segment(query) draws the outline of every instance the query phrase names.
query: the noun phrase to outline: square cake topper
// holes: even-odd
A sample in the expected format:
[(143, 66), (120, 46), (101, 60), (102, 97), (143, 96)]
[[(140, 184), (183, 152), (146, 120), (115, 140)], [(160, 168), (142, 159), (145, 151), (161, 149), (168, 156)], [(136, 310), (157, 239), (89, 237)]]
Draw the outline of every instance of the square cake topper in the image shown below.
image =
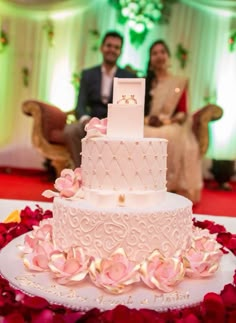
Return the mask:
[(144, 120), (144, 107), (145, 85), (145, 79), (138, 78), (126, 79), (114, 78), (113, 85), (113, 103), (108, 105), (108, 111), (107, 134), (109, 137), (124, 138), (143, 138)]
[(145, 88), (145, 79), (143, 78), (114, 78), (113, 85), (113, 104), (133, 104), (131, 105), (137, 104), (143, 106), (144, 106)]

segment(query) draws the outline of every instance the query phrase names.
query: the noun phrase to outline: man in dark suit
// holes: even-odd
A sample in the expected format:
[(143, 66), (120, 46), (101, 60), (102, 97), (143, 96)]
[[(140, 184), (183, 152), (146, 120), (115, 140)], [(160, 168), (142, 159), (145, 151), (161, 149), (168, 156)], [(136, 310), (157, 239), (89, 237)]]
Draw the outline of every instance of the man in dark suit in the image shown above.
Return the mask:
[(135, 77), (135, 75), (124, 69), (117, 67), (117, 61), (121, 53), (123, 42), (123, 38), (118, 32), (107, 32), (104, 37), (100, 49), (103, 56), (103, 61), (101, 65), (89, 69), (83, 70), (80, 84), (80, 88), (76, 110), (76, 115), (78, 122), (66, 126), (64, 132), (66, 143), (70, 151), (75, 167), (79, 167), (81, 163), (81, 140), (85, 135), (84, 128), (86, 124), (92, 117), (105, 118), (107, 115), (107, 104), (112, 102), (112, 93), (113, 79), (114, 77), (125, 78), (130, 78)]

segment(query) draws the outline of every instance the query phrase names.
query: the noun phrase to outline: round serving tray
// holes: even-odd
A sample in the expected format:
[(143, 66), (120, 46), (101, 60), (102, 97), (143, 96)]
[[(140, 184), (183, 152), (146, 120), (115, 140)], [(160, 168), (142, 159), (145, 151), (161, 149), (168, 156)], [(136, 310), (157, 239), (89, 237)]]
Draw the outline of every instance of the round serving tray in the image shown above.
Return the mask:
[(195, 305), (201, 302), (205, 294), (209, 292), (219, 293), (225, 285), (232, 282), (233, 277), (236, 266), (236, 258), (230, 253), (223, 256), (221, 262), (220, 267), (214, 276), (210, 278), (196, 279), (189, 279), (187, 278), (178, 285), (173, 292), (167, 293), (162, 293), (156, 290), (152, 290), (140, 284), (138, 287), (133, 287), (130, 291), (120, 295), (109, 294), (93, 285), (86, 279), (82, 282), (69, 286), (59, 285), (52, 277), (49, 272), (31, 272), (26, 269), (21, 258), (21, 253), (18, 249), (18, 246), (23, 244), (24, 240), (24, 235), (13, 240), (0, 251), (0, 272), (3, 277), (6, 278), (13, 287), (30, 295), (43, 297), (51, 303), (65, 306), (77, 310), (88, 310), (92, 308), (97, 308), (101, 310), (107, 310), (112, 309), (119, 304), (138, 309), (144, 308), (153, 309), (157, 311), (165, 311), (169, 309), (174, 309), (187, 307)]

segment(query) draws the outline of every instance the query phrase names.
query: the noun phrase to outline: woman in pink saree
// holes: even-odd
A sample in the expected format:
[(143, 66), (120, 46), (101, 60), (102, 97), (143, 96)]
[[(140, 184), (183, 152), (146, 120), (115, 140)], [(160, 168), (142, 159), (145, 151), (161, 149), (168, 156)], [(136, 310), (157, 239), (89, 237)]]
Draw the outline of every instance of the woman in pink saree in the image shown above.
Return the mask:
[(199, 201), (202, 184), (202, 179), (201, 160), (197, 141), (192, 131), (192, 123), (191, 116), (188, 115), (187, 96), (188, 83), (187, 79), (172, 75), (169, 71), (169, 66), (170, 52), (165, 42), (161, 40), (154, 42), (150, 49), (150, 57), (148, 67), (146, 82), (145, 113), (145, 120), (144, 133), (145, 137), (156, 137), (168, 139), (167, 181), (167, 190), (173, 192), (186, 196), (195, 203)]

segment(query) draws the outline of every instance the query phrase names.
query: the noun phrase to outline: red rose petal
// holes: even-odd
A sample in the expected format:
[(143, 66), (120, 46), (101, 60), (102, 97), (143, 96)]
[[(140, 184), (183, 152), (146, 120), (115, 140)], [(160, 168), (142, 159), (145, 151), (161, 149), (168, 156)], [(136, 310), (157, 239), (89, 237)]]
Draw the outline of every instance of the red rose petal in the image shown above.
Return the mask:
[(25, 323), (25, 320), (21, 313), (15, 312), (13, 313), (9, 313), (11, 314), (6, 315), (3, 322), (6, 323)]
[(236, 310), (232, 311), (231, 311), (226, 314), (228, 314), (227, 317), (227, 323), (235, 323), (236, 321)]
[(164, 323), (168, 321), (168, 318), (165, 317), (167, 313), (159, 313), (153, 310), (147, 309), (140, 309), (139, 312), (142, 317), (145, 323), (146, 322), (153, 322)]
[(84, 316), (84, 313), (82, 312), (74, 312), (72, 313), (68, 313), (64, 314), (64, 323), (78, 322), (76, 321), (78, 320)]
[(231, 284), (227, 284), (226, 286), (225, 284), (223, 291), (221, 293), (221, 297), (226, 307), (230, 309), (236, 309), (236, 286), (234, 286)]
[[(32, 318), (32, 322), (37, 323), (44, 323), (42, 322), (53, 323), (54, 321), (54, 316), (55, 316), (54, 312), (48, 309), (45, 309), (40, 312), (33, 313)], [(58, 321), (58, 323), (64, 321), (60, 320), (62, 321)]]
[(215, 320), (215, 322), (224, 322), (225, 312), (225, 306), (221, 296), (215, 293), (209, 293), (204, 296), (204, 299), (201, 305), (202, 307), (203, 316), (205, 320), (209, 320), (210, 319)]
[(49, 305), (49, 303), (44, 299), (40, 297), (35, 296), (35, 297), (26, 296), (23, 301), (23, 304), (28, 307), (34, 309), (42, 309)]

